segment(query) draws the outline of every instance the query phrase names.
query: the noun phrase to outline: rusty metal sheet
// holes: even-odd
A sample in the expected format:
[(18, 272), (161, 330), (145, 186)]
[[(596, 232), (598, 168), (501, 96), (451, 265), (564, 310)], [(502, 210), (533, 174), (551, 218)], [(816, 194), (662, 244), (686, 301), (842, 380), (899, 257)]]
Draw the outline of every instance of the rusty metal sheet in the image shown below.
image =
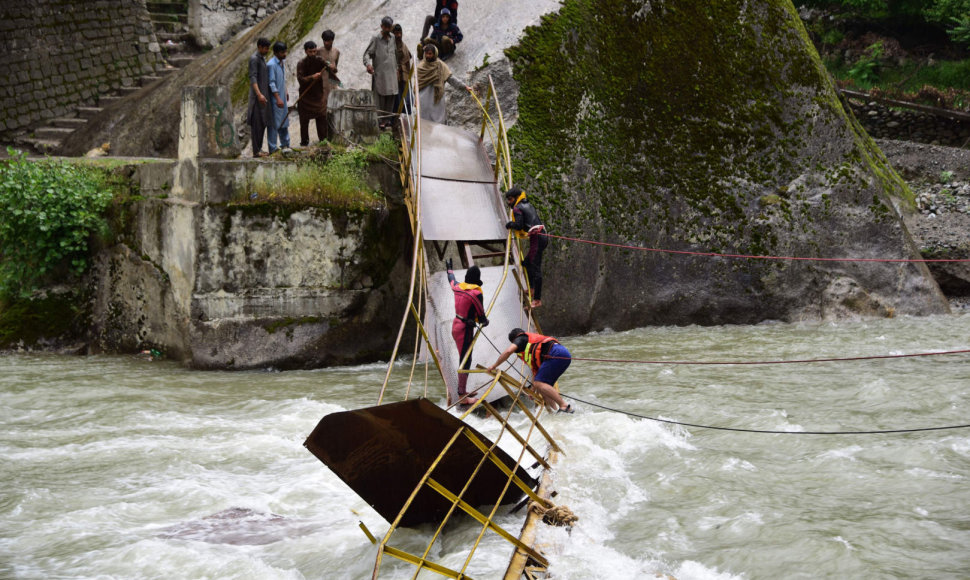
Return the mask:
[(478, 137), (459, 128), (435, 123), (421, 119), (421, 131), (422, 175), (439, 179), (494, 183), (494, 170)]
[(507, 236), (507, 231), (504, 226), (508, 218), (498, 191), (493, 183), (473, 183), (421, 178), (421, 209), (422, 231), (426, 240), (470, 241), (475, 240), (504, 240)]
[[(451, 333), (455, 315), (453, 292), (448, 281), (446, 272), (438, 272), (429, 277), (429, 292), (426, 303), (428, 308), (424, 323), (435, 350), (438, 354), (442, 372), (452, 401), (457, 401), (457, 370), (460, 362), (457, 348)], [(489, 315), (490, 322), (476, 342), (472, 354), (472, 369), (478, 364), (486, 367), (493, 363), (508, 345), (508, 332), (514, 327), (527, 328), (528, 318), (522, 306), (521, 293), (513, 277), (513, 267)], [(491, 302), (502, 278), (503, 266), (481, 268), (486, 309)], [(471, 392), (490, 382), (491, 376), (483, 374), (470, 374), (466, 389)], [(523, 363), (515, 358), (517, 371), (507, 371), (515, 378), (532, 375), (527, 373)], [(490, 402), (507, 395), (505, 390), (498, 385), (486, 399)], [(464, 281), (465, 269), (454, 272), (458, 281)], [(428, 354), (422, 349), (422, 363)]]
[[(488, 445), (490, 439), (424, 398), (331, 414), (323, 417), (303, 445), (325, 464), (388, 522), (393, 522), (420, 480), (459, 428), (464, 427)], [(460, 436), (432, 473), (433, 478), (455, 494), (459, 494), (483, 455), (466, 437)], [(514, 485), (501, 497), (508, 476), (487, 460), (471, 482), (462, 498), (472, 506), (514, 503), (523, 495)], [(405, 527), (441, 521), (451, 504), (442, 495), (425, 486), (418, 494), (400, 522)], [(515, 469), (515, 461), (500, 448), (496, 448), (495, 455), (530, 487), (535, 488), (538, 482), (521, 467)]]

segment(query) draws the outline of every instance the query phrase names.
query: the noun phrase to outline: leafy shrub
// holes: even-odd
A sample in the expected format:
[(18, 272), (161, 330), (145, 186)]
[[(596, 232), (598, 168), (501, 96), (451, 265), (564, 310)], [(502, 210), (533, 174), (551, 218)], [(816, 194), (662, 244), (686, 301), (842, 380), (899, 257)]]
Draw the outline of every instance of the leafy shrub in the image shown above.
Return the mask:
[(52, 275), (62, 273), (79, 275), (88, 268), (88, 241), (91, 235), (106, 229), (105, 210), (113, 198), (105, 171), (100, 168), (52, 161), (28, 161), (24, 153), (8, 148), (9, 160), (0, 164), (0, 296), (27, 296)]
[(379, 138), (374, 144), (367, 146), (365, 150), (369, 155), (380, 158), (384, 160), (388, 160), (397, 161), (399, 152), (398, 144), (389, 132), (382, 132)]
[(964, 15), (961, 17), (953, 17), (951, 20), (953, 27), (946, 32), (954, 42), (970, 46), (970, 15)]
[(868, 47), (865, 52), (847, 72), (848, 76), (859, 83), (866, 85), (870, 85), (878, 80), (880, 66), (883, 53), (883, 46), (882, 42), (876, 42)]

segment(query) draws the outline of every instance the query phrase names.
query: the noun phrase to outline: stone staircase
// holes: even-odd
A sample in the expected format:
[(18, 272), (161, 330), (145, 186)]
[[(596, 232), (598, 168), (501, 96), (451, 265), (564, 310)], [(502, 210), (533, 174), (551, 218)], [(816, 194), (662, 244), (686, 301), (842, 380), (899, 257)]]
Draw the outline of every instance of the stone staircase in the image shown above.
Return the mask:
[(15, 140), (18, 145), (29, 147), (39, 154), (54, 154), (67, 137), (99, 115), (109, 106), (176, 71), (192, 62), (201, 53), (192, 40), (188, 27), (188, 0), (161, 0), (146, 2), (165, 64), (151, 74), (142, 76), (130, 86), (121, 86), (108, 93), (95, 97), (95, 101), (88, 105), (78, 107), (73, 115), (48, 120), (45, 125), (36, 128), (28, 134)]

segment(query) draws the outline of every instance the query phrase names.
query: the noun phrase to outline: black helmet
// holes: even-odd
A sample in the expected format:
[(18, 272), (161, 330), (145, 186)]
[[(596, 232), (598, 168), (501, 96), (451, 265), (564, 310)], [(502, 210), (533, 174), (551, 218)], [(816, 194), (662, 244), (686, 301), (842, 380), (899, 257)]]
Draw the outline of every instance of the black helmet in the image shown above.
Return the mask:
[(526, 334), (526, 331), (520, 328), (513, 328), (509, 333), (508, 338), (510, 342), (514, 342), (517, 337)]
[(480, 268), (476, 265), (472, 265), (466, 272), (464, 280), (465, 283), (479, 285), (477, 286), (482, 286), (483, 282), (481, 278)]

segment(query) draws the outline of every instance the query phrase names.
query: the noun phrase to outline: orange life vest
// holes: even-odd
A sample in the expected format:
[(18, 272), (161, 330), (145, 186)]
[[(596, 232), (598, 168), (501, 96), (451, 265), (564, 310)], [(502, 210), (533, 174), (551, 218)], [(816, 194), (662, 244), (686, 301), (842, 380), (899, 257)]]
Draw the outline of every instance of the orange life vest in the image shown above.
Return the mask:
[(551, 342), (559, 343), (555, 338), (539, 334), (531, 333), (526, 332), (528, 343), (522, 352), (516, 353), (532, 370), (535, 375), (542, 363), (542, 358), (541, 345)]

